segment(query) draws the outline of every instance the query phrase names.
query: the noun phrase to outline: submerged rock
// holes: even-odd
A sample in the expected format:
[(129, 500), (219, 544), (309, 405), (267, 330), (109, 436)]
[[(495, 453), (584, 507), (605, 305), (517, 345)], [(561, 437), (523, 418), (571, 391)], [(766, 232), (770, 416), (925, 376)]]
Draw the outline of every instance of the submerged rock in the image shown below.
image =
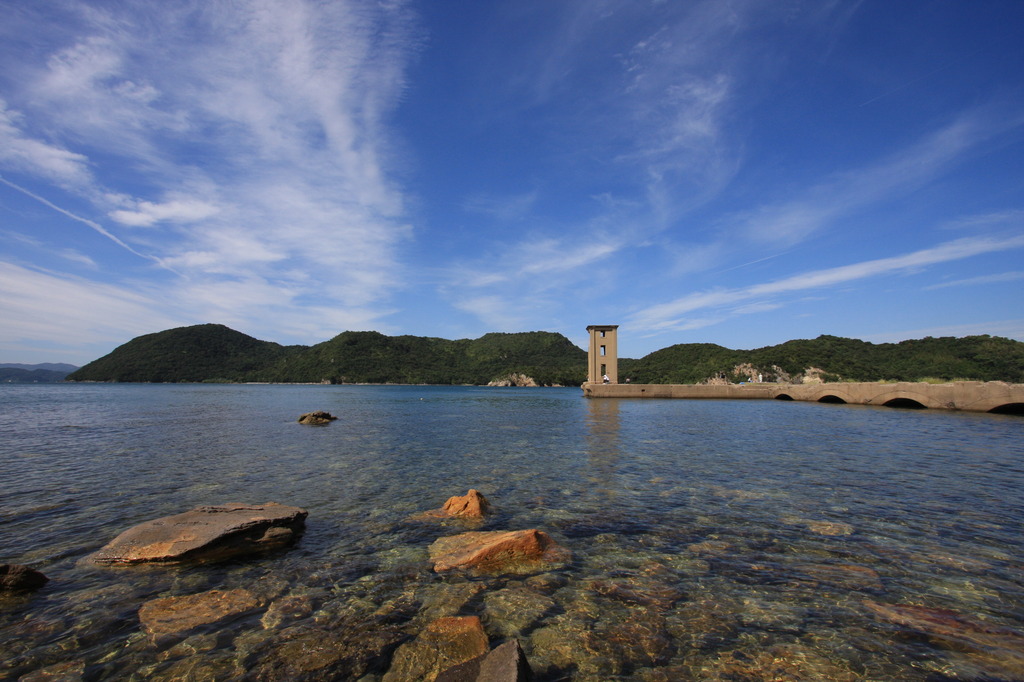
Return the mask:
[(425, 617), (433, 620), (441, 617), (457, 615), (465, 606), (479, 594), (487, 588), (480, 580), (471, 582), (457, 583), (444, 582), (426, 586), (422, 591), (422, 603), (421, 612)]
[(549, 535), (536, 529), (518, 531), (473, 531), (438, 539), (428, 548), (436, 573), (457, 568), (475, 569), (487, 572), (511, 572), (516, 573), (533, 572), (544, 565), (568, 560), (569, 552), (554, 541)]
[(285, 547), (292, 542), (304, 525), (308, 512), (304, 509), (270, 502), (262, 505), (231, 504), (199, 507), (184, 513), (150, 521), (128, 529), (92, 556), (92, 561), (101, 564), (131, 564), (149, 562), (213, 561)]
[(845, 536), (854, 533), (854, 527), (847, 523), (822, 520), (808, 520), (804, 523), (810, 531), (818, 535), (831, 536)]
[(314, 607), (312, 598), (308, 595), (292, 595), (275, 600), (270, 604), (266, 612), (261, 619), (262, 626), (269, 629), (278, 628), (287, 623), (299, 620), (308, 616), (313, 612)]
[(1012, 679), (1024, 679), (1024, 632), (984, 622), (947, 609), (903, 604), (885, 604), (866, 599), (863, 604), (876, 615), (885, 620), (921, 633), (958, 651), (964, 651), (973, 663), (985, 669), (988, 674), (1001, 678)]
[(81, 660), (74, 660), (48, 666), (24, 675), (18, 678), (18, 682), (80, 682), (85, 672), (85, 662)]
[(480, 656), (445, 670), (437, 676), (435, 682), (529, 682), (532, 678), (532, 670), (518, 640), (513, 639)]
[[(598, 654), (598, 658), (611, 663), (611, 669), (616, 674), (639, 667), (653, 667), (663, 665), (673, 656), (676, 650), (676, 645), (667, 629), (665, 619), (652, 611), (648, 611), (629, 619), (615, 622), (607, 627), (589, 632), (586, 637), (586, 649)], [(597, 667), (604, 670), (604, 664)]]
[(739, 650), (719, 652), (717, 658), (708, 662), (698, 670), (696, 679), (718, 682), (737, 680), (750, 680), (780, 682), (818, 682), (823, 679), (832, 682), (855, 682), (860, 676), (842, 664), (834, 662), (820, 652), (799, 644), (778, 644), (767, 649), (746, 653)]
[(27, 566), (16, 564), (0, 564), (0, 592), (11, 591), (22, 591), (38, 589), (48, 582), (48, 578), (42, 573)]
[(157, 642), (167, 637), (186, 633), (200, 626), (212, 624), (227, 618), (254, 610), (259, 606), (259, 601), (247, 590), (242, 589), (224, 590), (213, 590), (196, 594), (159, 598), (146, 603), (139, 609), (139, 617), (144, 630)]
[(589, 587), (602, 596), (626, 603), (662, 611), (668, 610), (679, 600), (683, 597), (682, 593), (672, 585), (651, 581), (635, 582), (599, 580), (595, 580), (590, 583)]
[(556, 610), (556, 603), (554, 599), (526, 587), (512, 587), (488, 593), (484, 598), (485, 614), (489, 630), (494, 634), (513, 637), (526, 632), (539, 623), (546, 614)]
[(298, 419), (299, 424), (314, 425), (325, 425), (333, 421), (338, 419), (327, 411), (315, 411), (303, 414)]
[(706, 557), (717, 558), (725, 556), (729, 553), (732, 547), (730, 542), (718, 540), (706, 540), (701, 542), (691, 544), (686, 546), (686, 549), (693, 554), (700, 557)]
[(809, 577), (812, 581), (851, 590), (883, 591), (884, 587), (879, 575), (875, 570), (865, 566), (846, 564), (808, 564), (795, 567), (797, 570)]
[(402, 645), (395, 653), (391, 667), (383, 678), (383, 682), (403, 682), (407, 680), (423, 680), (433, 682), (442, 671), (484, 655), (488, 650), (488, 639), (479, 618), (475, 616), (442, 617), (432, 622), (413, 640)]
[(403, 637), (395, 627), (374, 620), (364, 621), (353, 619), (328, 629), (299, 626), (290, 627), (261, 642), (247, 656), (245, 662), (246, 673), (244, 679), (253, 682), (325, 682), (337, 680), (357, 680), (367, 675), (381, 672), (394, 648)]

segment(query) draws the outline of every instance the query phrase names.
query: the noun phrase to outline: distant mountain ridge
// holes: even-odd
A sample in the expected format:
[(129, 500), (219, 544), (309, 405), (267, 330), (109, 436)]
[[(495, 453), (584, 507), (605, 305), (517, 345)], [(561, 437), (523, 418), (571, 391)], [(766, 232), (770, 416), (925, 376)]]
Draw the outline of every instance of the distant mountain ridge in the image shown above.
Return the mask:
[(42, 363), (38, 364), (0, 363), (0, 383), (55, 383), (64, 381), (68, 374), (78, 369), (77, 366), (64, 363)]
[[(528, 376), (541, 385), (580, 385), (586, 378), (586, 352), (561, 334), (549, 332), (491, 333), (476, 339), (452, 340), (404, 335), (392, 337), (370, 331), (347, 331), (314, 346), (286, 346), (254, 338), (216, 323), (177, 328), (138, 337), (67, 376), (68, 380), (118, 382), (215, 382), (485, 384), (514, 375)], [(755, 350), (734, 350), (713, 344), (678, 344), (637, 359), (620, 358), (619, 379), (638, 383), (692, 383), (745, 381), (759, 376), (764, 381), (801, 381), (808, 379), (864, 381), (973, 380), (1024, 383), (1024, 342), (985, 335), (960, 338), (942, 337), (881, 344), (825, 335), (812, 340), (795, 340)]]
[(32, 364), (10, 363), (0, 363), (0, 369), (7, 368), (18, 369), (22, 369), (30, 371), (37, 370), (43, 370), (70, 373), (80, 368), (78, 366), (66, 363), (44, 363)]

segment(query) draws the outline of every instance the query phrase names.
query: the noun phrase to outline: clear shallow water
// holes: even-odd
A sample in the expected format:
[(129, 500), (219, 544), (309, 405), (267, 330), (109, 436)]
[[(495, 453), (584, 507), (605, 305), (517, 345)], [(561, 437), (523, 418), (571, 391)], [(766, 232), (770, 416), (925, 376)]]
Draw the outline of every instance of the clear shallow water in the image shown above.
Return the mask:
[[(0, 562), (31, 564), (52, 579), (39, 593), (0, 600), (0, 679), (61, 667), (84, 679), (350, 679), (378, 680), (397, 644), (442, 615), (480, 615), (493, 645), (518, 636), (540, 680), (869, 680), (1024, 679), (1024, 419), (1012, 417), (782, 402), (583, 400), (578, 389), (185, 385), (0, 386)], [(105, 569), (81, 560), (132, 525), (201, 504), (278, 501), (310, 510), (305, 535), (289, 552), (216, 566)], [(435, 538), (464, 529), (408, 521), (471, 487), (481, 490), (498, 509), (482, 530), (540, 527), (574, 553), (570, 565), (540, 575), (479, 578), (432, 573), (426, 549)], [(138, 608), (153, 598), (237, 587), (255, 591), (261, 609), (197, 633), (177, 645), (156, 645), (139, 629)], [(326, 428), (298, 426), (299, 413), (325, 409), (341, 418)], [(310, 659), (310, 642), (322, 640), (354, 660)], [(922, 605), (927, 611), (884, 611), (891, 605)], [(292, 604), (287, 617), (274, 604)]]

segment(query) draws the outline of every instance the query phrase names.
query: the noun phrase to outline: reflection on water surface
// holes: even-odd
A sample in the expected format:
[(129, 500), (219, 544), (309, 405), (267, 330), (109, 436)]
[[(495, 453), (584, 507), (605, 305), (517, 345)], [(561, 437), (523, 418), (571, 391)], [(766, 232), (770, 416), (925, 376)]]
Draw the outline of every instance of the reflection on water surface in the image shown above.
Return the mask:
[[(492, 646), (518, 637), (540, 680), (879, 680), (1024, 679), (1024, 563), (1019, 529), (1024, 515), (1024, 420), (1016, 417), (777, 402), (583, 400), (578, 389), (305, 386), (73, 385), (0, 387), (0, 462), (5, 486), (0, 509), (0, 561), (34, 565), (52, 578), (39, 593), (0, 600), (0, 677), (99, 679), (383, 679), (396, 650), (440, 616), (478, 615)], [(273, 501), (310, 510), (304, 538), (287, 553), (213, 566), (113, 569), (92, 567), (82, 559), (131, 525), (207, 503)], [(408, 520), (471, 487), (481, 490), (497, 508), (482, 530), (542, 528), (573, 552), (570, 565), (529, 575), (433, 574), (426, 549), (438, 536), (465, 530)], [(259, 606), (176, 639), (156, 643), (140, 629), (139, 607), (156, 598), (236, 588), (251, 592)], [(298, 426), (299, 413), (325, 409), (341, 418), (323, 429)]]

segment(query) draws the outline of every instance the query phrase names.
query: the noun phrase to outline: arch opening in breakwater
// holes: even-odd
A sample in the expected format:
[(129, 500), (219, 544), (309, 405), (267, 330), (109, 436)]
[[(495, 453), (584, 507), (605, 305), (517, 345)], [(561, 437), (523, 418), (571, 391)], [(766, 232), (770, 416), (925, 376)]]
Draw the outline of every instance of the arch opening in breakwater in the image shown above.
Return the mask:
[(1002, 405), (989, 410), (990, 413), (1024, 416), (1024, 403), (1009, 403), (1011, 404)]

